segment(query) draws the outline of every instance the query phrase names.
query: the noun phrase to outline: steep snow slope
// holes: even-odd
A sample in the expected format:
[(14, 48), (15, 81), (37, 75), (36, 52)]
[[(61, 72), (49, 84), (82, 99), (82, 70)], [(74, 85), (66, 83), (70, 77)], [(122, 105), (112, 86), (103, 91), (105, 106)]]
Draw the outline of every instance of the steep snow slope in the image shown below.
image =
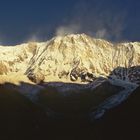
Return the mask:
[(48, 42), (38, 43), (31, 43), (18, 45), (14, 47), (0, 47), (0, 74), (5, 74), (11, 72), (21, 72), (26, 75), (32, 80), (36, 82), (35, 78), (41, 77), (42, 80), (49, 81), (58, 81), (69, 82), (74, 81), (81, 82), (88, 82), (92, 81), (97, 77), (104, 77), (111, 76), (112, 78), (135, 82), (138, 83), (140, 80), (140, 68), (138, 67), (140, 64), (140, 43), (136, 42), (132, 43), (132, 42), (129, 43), (113, 44), (104, 40), (92, 38), (84, 34), (75, 34), (77, 35), (71, 34), (73, 35), (67, 35), (63, 37), (59, 36), (54, 38)]
[[(23, 73), (26, 71), (28, 63), (30, 60), (33, 54), (33, 50), (31, 50), (31, 44), (20, 44), (22, 45), (12, 46), (0, 46), (0, 74), (3, 75), (1, 74), (6, 74), (10, 72), (19, 72), (19, 71)], [(34, 48), (37, 47), (32, 44), (35, 47), (32, 49), (36, 49)]]

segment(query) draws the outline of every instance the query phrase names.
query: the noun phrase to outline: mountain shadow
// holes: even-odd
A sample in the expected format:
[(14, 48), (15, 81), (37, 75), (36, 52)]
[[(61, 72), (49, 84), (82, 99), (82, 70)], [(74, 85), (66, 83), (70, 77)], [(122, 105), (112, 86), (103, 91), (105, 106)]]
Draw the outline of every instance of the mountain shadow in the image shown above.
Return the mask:
[[(55, 82), (51, 83), (43, 83), (37, 86), (42, 87), (46, 89), (39, 89), (40, 91), (37, 95), (39, 99), (37, 104), (33, 103), (30, 99), (20, 93), (20, 90), (27, 90), (26, 87), (32, 87), (30, 91), (33, 91), (33, 89), (38, 90), (38, 89), (35, 85), (31, 85), (27, 83), (22, 82), (19, 86), (9, 83), (0, 85), (0, 137), (1, 140), (23, 140), (29, 140), (33, 139), (36, 140), (41, 139), (54, 140), (59, 139), (66, 140), (86, 140), (84, 139), (93, 140), (101, 140), (105, 139), (112, 140), (126, 140), (139, 139), (140, 119), (139, 103), (140, 95), (140, 87), (138, 87), (128, 99), (118, 106), (110, 110), (100, 119), (92, 123), (88, 119), (88, 117), (83, 115), (97, 107), (97, 106), (107, 98), (117, 93), (124, 89), (121, 87), (111, 85), (106, 79), (103, 83), (100, 82), (104, 79), (97, 79), (92, 83), (86, 85), (66, 83)], [(61, 119), (50, 119), (46, 110), (47, 107), (66, 116)], [(114, 70), (110, 76), (120, 69), (119, 67)], [(90, 88), (97, 84), (98, 87)], [(136, 71), (137, 67), (136, 67), (131, 71)], [(138, 78), (140, 76), (135, 76)], [(101, 83), (99, 86), (98, 84)]]
[(129, 96), (128, 100), (127, 100), (118, 106), (106, 112), (106, 113), (101, 119), (97, 121), (95, 126), (93, 127), (96, 128), (94, 132), (98, 137), (98, 139), (107, 139), (112, 140), (110, 139), (117, 140), (125, 140), (140, 139), (139, 131), (140, 129), (140, 108), (139, 110), (140, 102), (140, 86)]
[[(7, 140), (12, 139), (10, 140), (25, 139), (45, 139), (43, 138), (52, 139), (75, 139), (82, 138), (80, 132), (85, 130), (84, 135), (90, 130), (91, 126), (90, 122), (89, 122), (87, 114), (90, 110), (90, 108), (96, 106), (106, 98), (112, 95), (123, 89), (116, 86), (112, 86), (109, 82), (105, 81), (101, 85), (94, 89), (90, 89), (91, 85), (89, 84), (86, 85), (65, 83), (45, 83), (39, 86), (45, 87), (45, 89), (41, 90), (39, 94), (37, 95), (39, 99), (35, 105), (32, 101), (18, 91), (26, 89), (26, 87), (31, 87), (36, 88), (35, 85), (31, 85), (23, 82), (18, 86), (10, 83), (6, 83), (0, 86), (0, 109), (1, 113), (0, 126), (0, 139)], [(50, 108), (58, 113), (63, 114), (62, 119), (51, 119), (46, 112), (48, 107)], [(66, 97), (61, 91), (57, 90), (60, 89), (60, 84), (62, 88), (71, 87), (66, 93), (65, 91)], [(55, 87), (50, 86), (53, 84)], [(96, 102), (95, 97), (97, 100)]]
[[(42, 130), (39, 128), (41, 128), (46, 124), (47, 118), (47, 117), (44, 111), (39, 107), (31, 102), (31, 101), (14, 89), (10, 88), (9, 89), (3, 85), (0, 85), (0, 128), (0, 138), (1, 140), (5, 140), (12, 139), (10, 140), (24, 139), (36, 137), (39, 132), (40, 134)], [(15, 85), (11, 84), (10, 86), (15, 87)]]

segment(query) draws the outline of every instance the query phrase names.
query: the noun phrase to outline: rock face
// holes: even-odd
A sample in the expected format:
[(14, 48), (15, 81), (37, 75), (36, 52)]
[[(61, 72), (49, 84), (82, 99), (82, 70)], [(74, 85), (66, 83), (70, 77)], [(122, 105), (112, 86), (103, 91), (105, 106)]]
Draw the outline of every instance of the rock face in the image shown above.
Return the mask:
[(35, 72), (31, 72), (28, 74), (28, 78), (33, 82), (39, 84), (43, 82), (45, 78), (45, 76), (39, 71), (37, 72), (33, 73)]
[[(113, 44), (104, 40), (92, 38), (84, 34), (79, 34), (75, 35), (67, 35), (63, 37), (59, 36), (54, 38), (47, 42), (39, 43), (32, 43), (24, 44), (13, 47), (0, 47), (0, 64), (3, 66), (0, 70), (0, 74), (4, 74), (12, 72), (17, 72), (19, 71), (26, 75), (33, 81), (38, 83), (40, 81), (65, 81), (69, 82), (73, 81), (80, 82), (89, 82), (93, 81), (96, 77), (108, 77), (116, 78), (121, 80), (134, 82), (139, 83), (140, 79), (139, 80), (140, 74), (140, 68), (136, 67), (140, 65), (140, 43), (136, 42), (132, 43), (133, 42), (127, 43)], [(37, 80), (39, 76), (39, 81)]]
[(4, 66), (3, 67), (2, 70), (0, 67), (0, 74), (4, 74), (14, 72), (19, 72), (19, 71), (23, 73), (24, 73), (27, 68), (28, 63), (30, 60), (33, 54), (34, 53), (29, 50), (30, 46), (30, 42), (29, 44), (23, 44), (15, 46), (4, 46), (6, 47), (0, 46), (0, 65)]

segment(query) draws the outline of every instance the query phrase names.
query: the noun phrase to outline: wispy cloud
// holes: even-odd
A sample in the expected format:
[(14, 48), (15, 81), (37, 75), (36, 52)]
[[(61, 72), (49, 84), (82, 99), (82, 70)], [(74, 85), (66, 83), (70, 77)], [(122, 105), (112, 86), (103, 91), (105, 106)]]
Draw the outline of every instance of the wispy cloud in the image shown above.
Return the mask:
[(3, 40), (4, 40), (2, 35), (0, 33), (0, 45), (3, 45)]
[(55, 35), (58, 36), (64, 36), (64, 35), (77, 33), (81, 30), (81, 26), (77, 24), (72, 24), (68, 25), (60, 26), (56, 29), (56, 31)]
[(113, 10), (114, 6), (110, 8), (107, 4), (105, 6), (106, 1), (102, 0), (99, 1), (98, 3), (96, 0), (95, 4), (93, 3), (92, 2), (92, 6), (90, 2), (85, 1), (79, 2), (76, 4), (74, 9), (72, 13), (70, 14), (73, 16), (65, 18), (65, 22), (64, 26), (59, 25), (56, 29), (55, 35), (62, 35), (74, 33), (86, 33), (92, 36), (97, 38), (101, 38), (114, 41), (118, 41), (122, 40), (123, 32), (123, 31), (125, 28), (125, 19), (126, 13), (125, 11), (121, 11), (121, 12), (117, 10)]

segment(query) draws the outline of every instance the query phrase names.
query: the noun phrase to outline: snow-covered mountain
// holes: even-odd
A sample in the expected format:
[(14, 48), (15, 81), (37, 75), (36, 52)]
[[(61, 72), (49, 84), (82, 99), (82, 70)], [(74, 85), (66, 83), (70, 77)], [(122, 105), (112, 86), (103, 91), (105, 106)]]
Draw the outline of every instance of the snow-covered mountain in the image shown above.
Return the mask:
[[(57, 36), (46, 42), (32, 42), (19, 45), (15, 46), (0, 46), (0, 83), (8, 82), (14, 84), (20, 83), (20, 86), (17, 86), (9, 84), (5, 84), (5, 88), (15, 89), (19, 91), (26, 96), (32, 101), (38, 104), (47, 110), (47, 114), (51, 116), (55, 114), (55, 112), (51, 110), (52, 108), (57, 110), (58, 112), (62, 110), (67, 112), (63, 114), (70, 116), (71, 112), (85, 109), (90, 110), (89, 116), (94, 120), (95, 118), (99, 118), (103, 115), (105, 111), (119, 104), (127, 98), (140, 83), (140, 43), (138, 42), (122, 43), (114, 44), (104, 40), (98, 39), (93, 38), (84, 34), (70, 34), (72, 35), (61, 36)], [(77, 110), (74, 108), (77, 107)]]
[(84, 82), (89, 82), (93, 81), (97, 77), (109, 77), (125, 81), (129, 81), (133, 82), (138, 83), (140, 82), (140, 43), (138, 42), (123, 43), (117, 44), (113, 44), (104, 40), (99, 39), (95, 39), (91, 37), (84, 34), (70, 34), (72, 35), (61, 36), (55, 37), (49, 41), (40, 43), (36, 42), (23, 44), (11, 47), (6, 47), (0, 46), (0, 73), (1, 75), (10, 73), (14, 72), (18, 72), (22, 73), (27, 76), (34, 82), (38, 83), (40, 80), (49, 82), (50, 81), (74, 82), (74, 81), (79, 83)]

